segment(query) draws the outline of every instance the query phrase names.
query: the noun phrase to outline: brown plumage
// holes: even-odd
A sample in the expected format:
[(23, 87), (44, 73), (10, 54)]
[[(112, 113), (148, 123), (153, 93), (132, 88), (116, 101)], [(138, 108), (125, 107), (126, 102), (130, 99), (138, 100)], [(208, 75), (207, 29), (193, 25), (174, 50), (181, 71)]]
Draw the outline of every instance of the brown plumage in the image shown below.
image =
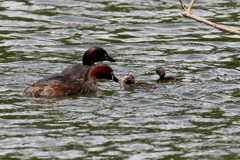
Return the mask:
[(82, 60), (82, 65), (80, 64), (75, 64), (71, 65), (62, 71), (61, 76), (66, 76), (73, 79), (84, 79), (85, 75), (90, 68), (91, 68), (90, 66), (94, 65), (94, 62), (103, 61), (108, 60), (106, 61), (115, 62), (115, 60), (111, 58), (103, 48), (99, 47), (93, 47), (89, 49), (84, 53)]
[(96, 92), (98, 89), (97, 81), (96, 80), (97, 78), (104, 79), (112, 80), (118, 83), (119, 80), (114, 76), (113, 71), (109, 66), (105, 65), (98, 65), (100, 66), (95, 66), (89, 69), (84, 79), (84, 81), (81, 81), (63, 76), (58, 76), (41, 79), (34, 84), (33, 85), (29, 85), (25, 90), (23, 94), (23, 96), (32, 96), (37, 97), (41, 96), (48, 97), (78, 94), (83, 94), (92, 92)]
[(151, 88), (155, 89), (156, 87), (155, 85), (143, 82), (141, 82), (135, 83), (134, 77), (130, 74), (129, 74), (123, 78), (122, 81), (123, 83), (124, 81), (124, 87), (127, 88)]
[(156, 81), (162, 83), (174, 82), (178, 82), (179, 80), (173, 77), (165, 77), (165, 70), (161, 67), (155, 67), (155, 69), (156, 73), (161, 77)]

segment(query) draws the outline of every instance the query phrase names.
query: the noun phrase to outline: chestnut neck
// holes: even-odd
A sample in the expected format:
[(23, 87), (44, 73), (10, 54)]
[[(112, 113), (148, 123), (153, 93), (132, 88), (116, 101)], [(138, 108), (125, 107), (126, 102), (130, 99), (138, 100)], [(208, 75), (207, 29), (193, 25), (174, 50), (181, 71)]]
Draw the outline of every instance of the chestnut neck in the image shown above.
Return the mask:
[(106, 79), (116, 81), (114, 82), (119, 82), (119, 80), (114, 76), (113, 71), (109, 66), (105, 65), (97, 65), (99, 66), (94, 66), (89, 69), (88, 72), (85, 77), (85, 81), (95, 81), (96, 83), (96, 79)]
[(89, 69), (88, 73), (85, 75), (85, 82), (90, 82), (88, 81), (92, 82), (96, 82), (97, 77), (97, 73), (95, 68), (97, 67)]
[(108, 79), (106, 76), (112, 71), (109, 67), (105, 66), (104, 66), (100, 65), (102, 66), (97, 66), (90, 68), (87, 74), (86, 75), (86, 81), (96, 81), (97, 78)]
[(91, 60), (93, 59), (89, 56), (88, 52), (84, 54), (82, 61), (83, 65), (91, 66), (94, 65), (94, 61)]

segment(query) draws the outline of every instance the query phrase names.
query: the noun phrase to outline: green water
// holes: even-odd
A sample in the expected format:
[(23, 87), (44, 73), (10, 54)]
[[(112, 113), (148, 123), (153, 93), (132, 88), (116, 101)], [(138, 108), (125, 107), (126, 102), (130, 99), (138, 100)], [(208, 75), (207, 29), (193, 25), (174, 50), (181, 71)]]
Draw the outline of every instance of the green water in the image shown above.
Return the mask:
[[(168, 160), (193, 159), (240, 159), (240, 129), (239, 125), (240, 105), (240, 69), (239, 64), (240, 36), (217, 30), (196, 21), (182, 17), (180, 13), (181, 9), (179, 1), (171, 0), (121, 0), (117, 1), (111, 0), (81, 0), (51, 1), (37, 0), (10, 0), (0, 1), (0, 121), (0, 159), (6, 160), (29, 159), (33, 160), (42, 159), (127, 159), (131, 160), (148, 159), (164, 159)], [(31, 84), (42, 78), (60, 74), (63, 69), (74, 63), (81, 63), (83, 53), (92, 46), (101, 46), (118, 62), (98, 62), (110, 65), (119, 79), (130, 73), (134, 75), (136, 80), (155, 84), (157, 89), (144, 89), (126, 90), (113, 81), (100, 81), (98, 93), (54, 98), (31, 98), (21, 96), (27, 84)], [(194, 14), (224, 26), (239, 29), (239, 13), (240, 5), (239, 1), (215, 0), (195, 2), (194, 7)], [(174, 76), (182, 81), (178, 83), (162, 84), (156, 83), (158, 76), (154, 71), (154, 66), (164, 66), (167, 76)]]

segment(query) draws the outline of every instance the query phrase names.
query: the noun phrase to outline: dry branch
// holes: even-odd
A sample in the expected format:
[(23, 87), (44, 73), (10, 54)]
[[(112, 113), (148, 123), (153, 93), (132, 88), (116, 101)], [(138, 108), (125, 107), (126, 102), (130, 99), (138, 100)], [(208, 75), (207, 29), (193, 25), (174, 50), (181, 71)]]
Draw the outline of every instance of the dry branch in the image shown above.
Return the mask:
[(201, 17), (196, 16), (192, 15), (194, 13), (191, 10), (193, 5), (195, 1), (196, 0), (191, 0), (191, 1), (188, 8), (186, 8), (182, 1), (183, 0), (179, 0), (183, 10), (184, 10), (184, 12), (180, 12), (183, 16), (196, 20), (200, 22), (202, 22), (215, 28), (225, 31), (236, 34), (239, 34), (240, 36), (240, 31), (234, 29), (221, 26), (216, 24)]

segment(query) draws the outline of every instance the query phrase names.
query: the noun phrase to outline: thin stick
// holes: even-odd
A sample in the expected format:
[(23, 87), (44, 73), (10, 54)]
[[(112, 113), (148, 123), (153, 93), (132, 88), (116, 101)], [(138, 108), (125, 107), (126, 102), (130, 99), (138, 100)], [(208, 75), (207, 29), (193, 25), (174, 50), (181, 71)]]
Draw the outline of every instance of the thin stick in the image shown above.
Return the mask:
[(182, 1), (183, 0), (179, 0), (182, 7), (184, 11), (185, 12), (181, 12), (182, 15), (189, 18), (196, 20), (200, 22), (202, 22), (213, 27), (214, 28), (215, 28), (225, 31), (236, 34), (239, 34), (240, 36), (240, 31), (236, 30), (232, 28), (229, 28), (221, 26), (216, 24), (201, 17), (196, 16), (192, 15), (192, 14), (191, 10), (193, 5), (195, 1), (196, 0), (192, 0), (190, 3), (188, 8), (186, 9)]
[(184, 8), (185, 12), (187, 10), (185, 6), (182, 1), (183, 0), (179, 0), (182, 7), (183, 10)]
[(189, 14), (191, 10), (193, 5), (195, 2), (195, 0), (192, 0), (189, 5), (187, 9), (187, 11)]

